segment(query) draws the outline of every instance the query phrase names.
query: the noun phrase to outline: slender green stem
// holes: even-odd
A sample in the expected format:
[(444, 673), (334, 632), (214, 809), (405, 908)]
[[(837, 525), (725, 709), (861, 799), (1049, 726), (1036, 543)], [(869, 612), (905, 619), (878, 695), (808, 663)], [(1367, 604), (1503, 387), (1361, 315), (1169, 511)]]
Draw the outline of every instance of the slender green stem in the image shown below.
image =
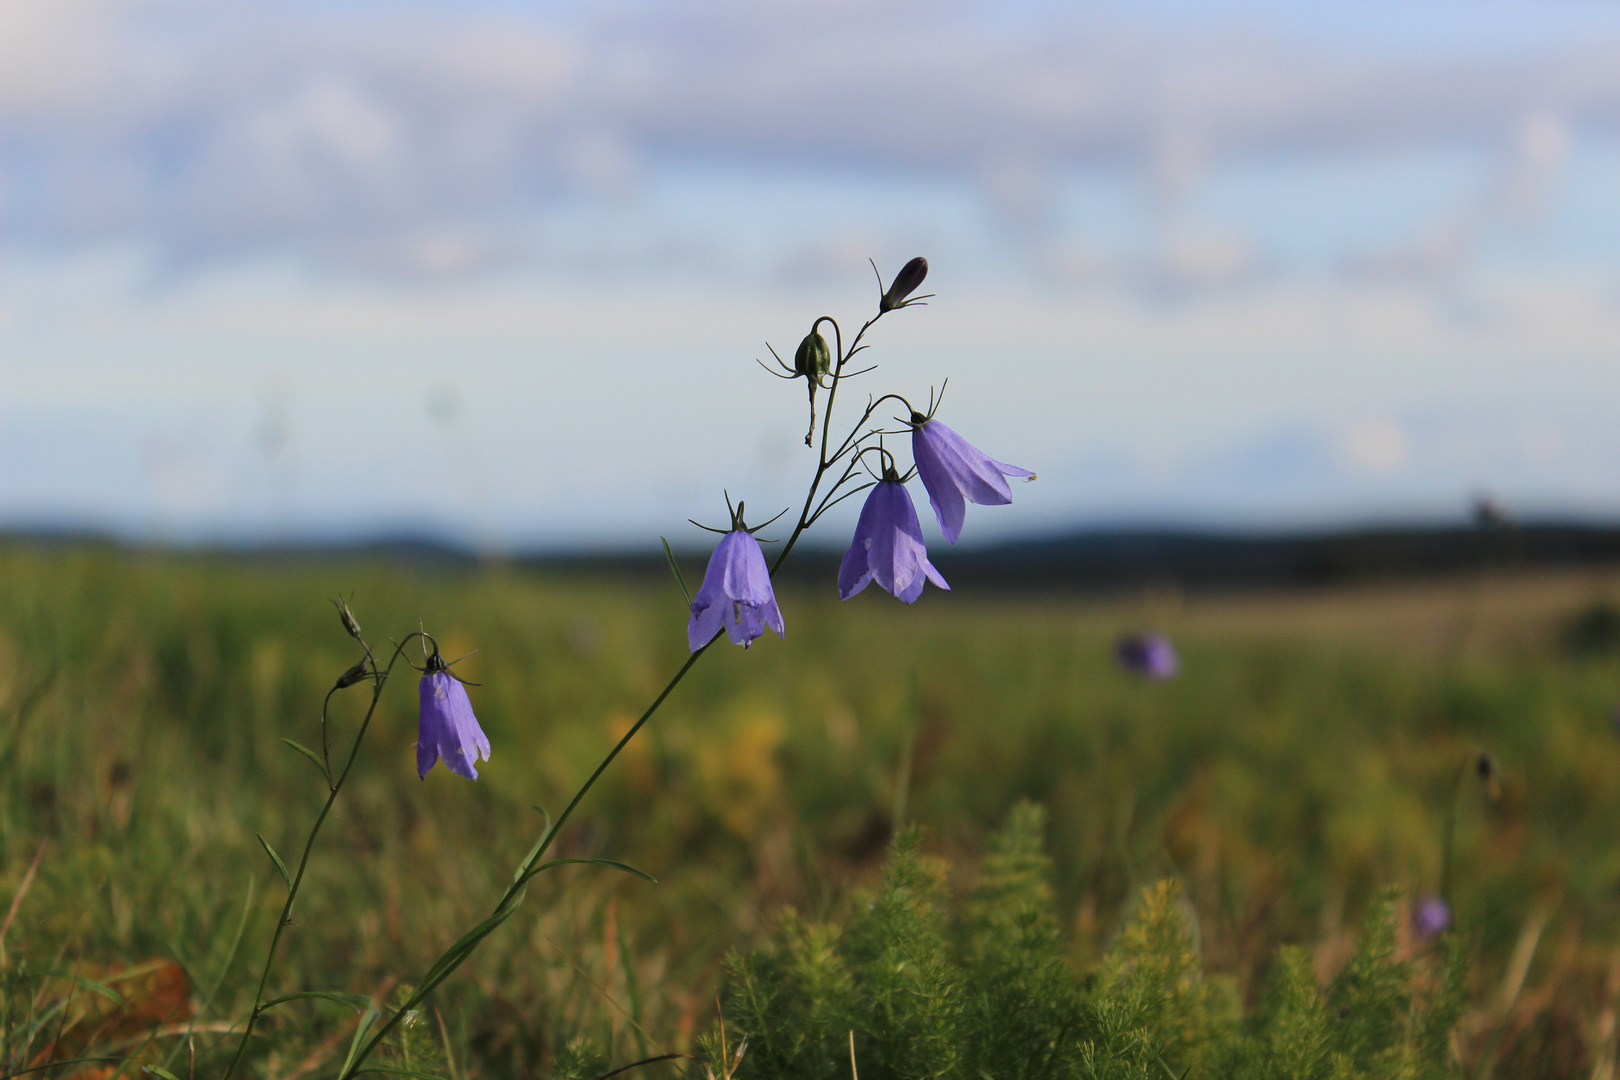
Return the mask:
[[(291, 913), (303, 880), (316, 839), (357, 757), (360, 746), (372, 720), (385, 685), (406, 644), (421, 635), (413, 633), (397, 644), (386, 669), (377, 673), (374, 679), (372, 699), (357, 732), (342, 773), (329, 785), (329, 794), (306, 839), (297, 869), (292, 879), (285, 902), (278, 918), (257, 988), (254, 1003), (235, 1054), (224, 1076), (224, 1080), (230, 1080), (239, 1066), (246, 1051), (247, 1044), (263, 1008), (265, 991), (284, 930), (292, 922)], [(326, 725), (325, 706), (323, 705), (322, 726)]]
[(1463, 798), (1470, 774), (1476, 767), (1477, 755), (1471, 755), (1463, 765), (1458, 774), (1444, 830), (1439, 895), (1449, 909), (1454, 911), (1452, 892), (1455, 836)]
[[(721, 629), (706, 643), (694, 651), (628, 731), (616, 743), (537, 842), (531, 854), (519, 868), (484, 924), (465, 935), (439, 958), (406, 1002), (397, 1007), (389, 1019), (374, 1031), (336, 1080), (345, 1080), (358, 1074), (367, 1058), (395, 1026), (466, 960), (493, 926), (494, 921), (522, 901), (527, 886), (559, 832), (600, 777), (672, 693), (699, 659), (725, 633)], [(854, 355), (865, 332), (881, 317), (881, 313), (863, 324), (847, 351), (843, 349), (837, 323), (833, 323), (840, 351), (822, 420), (822, 435), (817, 468), (796, 526), (769, 571), (773, 578), (801, 536), (815, 519), (816, 494), (829, 469), (841, 458), (872, 413), (875, 403), (869, 406), (849, 439), (845, 439), (831, 459), (827, 453), (837, 389), (846, 363)], [(847, 471), (833, 488), (833, 492), (853, 474)], [(824, 316), (813, 327), (824, 321), (834, 321)]]
[[(845, 439), (836, 454), (829, 458), (827, 454), (837, 391), (843, 376), (843, 370), (849, 359), (855, 353), (864, 334), (882, 316), (882, 312), (865, 323), (857, 333), (848, 350), (842, 348), (841, 333), (834, 321), (840, 354), (837, 359), (832, 382), (824, 411), (821, 445), (818, 455), (818, 466), (810, 485), (804, 505), (795, 528), (770, 569), (773, 577), (786, 560), (801, 535), (808, 529), (815, 516), (812, 512), (819, 486), (827, 472), (849, 447), (850, 439)], [(869, 407), (867, 412), (856, 426), (851, 438), (871, 415)]]
[[(693, 652), (636, 722), (608, 753), (545, 833), (533, 854), (524, 864), (493, 909), (496, 915), (518, 898), (561, 828), (607, 768), (652, 716), (705, 652), (723, 634), (723, 629), (701, 647)], [(400, 1005), (389, 1019), (374, 1032), (353, 1059), (350, 1068), (339, 1076), (339, 1080), (355, 1075), (368, 1056), (395, 1025), (471, 954), (469, 950), (454, 962), (443, 968), (431, 982), (424, 980), (407, 1001)]]

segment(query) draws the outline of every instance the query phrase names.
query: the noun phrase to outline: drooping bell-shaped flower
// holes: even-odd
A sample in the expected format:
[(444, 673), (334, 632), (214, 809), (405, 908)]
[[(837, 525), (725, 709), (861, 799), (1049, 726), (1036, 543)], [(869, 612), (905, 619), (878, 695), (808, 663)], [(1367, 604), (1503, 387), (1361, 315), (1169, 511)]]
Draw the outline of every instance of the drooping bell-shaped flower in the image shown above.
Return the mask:
[(852, 542), (841, 563), (838, 582), (841, 599), (848, 599), (874, 580), (884, 589), (909, 604), (919, 597), (927, 580), (948, 591), (950, 587), (927, 558), (918, 518), (910, 495), (893, 468), (887, 468), (883, 479), (874, 486), (862, 509)]
[(688, 628), (689, 648), (694, 652), (706, 645), (723, 626), (732, 641), (747, 647), (769, 627), (779, 636), (784, 636), (784, 623), (775, 598), (770, 576), (759, 543), (746, 529), (739, 527), (725, 534), (710, 559), (702, 585), (692, 603)]
[(441, 757), (452, 772), (472, 780), (479, 778), (474, 762), (489, 759), (490, 744), (476, 719), (465, 687), (447, 669), (436, 650), (428, 661), (419, 685), (420, 703), (418, 740), (416, 746), (419, 777), (424, 777)]
[(945, 538), (953, 544), (958, 540), (965, 517), (965, 500), (982, 505), (998, 505), (1011, 503), (1011, 491), (1005, 476), (1035, 477), (1033, 472), (991, 459), (941, 422), (913, 412), (910, 421), (913, 429), (912, 448), (915, 463)]
[(1168, 637), (1158, 631), (1124, 636), (1115, 645), (1115, 658), (1122, 669), (1150, 681), (1163, 681), (1171, 678), (1179, 671), (1180, 659)]

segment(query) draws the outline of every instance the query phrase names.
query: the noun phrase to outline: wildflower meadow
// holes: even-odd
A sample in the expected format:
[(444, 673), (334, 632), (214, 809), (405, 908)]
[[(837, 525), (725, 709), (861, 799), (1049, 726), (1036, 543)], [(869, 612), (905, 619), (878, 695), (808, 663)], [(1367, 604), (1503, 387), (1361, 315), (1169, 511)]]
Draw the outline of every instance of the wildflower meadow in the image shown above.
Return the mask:
[[(1616, 855), (1620, 634), (1571, 635), (1611, 609), (1612, 575), (1526, 572), (1279, 595), (1000, 596), (953, 589), (924, 542), (918, 490), (950, 547), (984, 514), (1013, 514), (1036, 465), (1015, 446), (980, 447), (950, 426), (950, 386), (888, 387), (880, 353), (926, 313), (921, 257), (879, 285), (875, 309), (849, 326), (817, 317), (788, 359), (762, 364), (808, 417), (803, 502), (762, 512), (743, 492), (720, 491), (663, 545), (667, 574), (563, 576), (500, 560), (182, 555), (91, 545), (9, 544), (0, 557), (0, 1064), (6, 1076), (296, 1078), (691, 1077), (1613, 1077), (1620, 992), (1620, 859)], [(843, 551), (826, 581), (779, 576), (802, 542)], [(852, 536), (827, 537), (826, 512), (862, 499)]]

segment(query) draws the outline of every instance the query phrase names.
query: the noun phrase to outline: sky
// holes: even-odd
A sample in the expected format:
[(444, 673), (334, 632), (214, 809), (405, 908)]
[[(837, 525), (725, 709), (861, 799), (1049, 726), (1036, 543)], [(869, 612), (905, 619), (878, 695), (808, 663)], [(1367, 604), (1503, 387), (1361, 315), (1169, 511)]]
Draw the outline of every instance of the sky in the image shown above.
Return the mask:
[[(930, 259), (929, 304), (889, 314), (868, 336), (877, 370), (851, 383), (846, 402), (891, 391), (922, 401), (950, 379), (938, 417), (992, 455), (1039, 472), (1006, 506), (972, 511), (963, 543), (1127, 524), (1266, 529), (1394, 521), (1460, 521), (1483, 494), (1524, 516), (1620, 517), (1620, 8), (1611, 3), (1160, 0), (1072, 3), (691, 2), (0, 0), (0, 455), (0, 528), (92, 529), (138, 540), (190, 543), (352, 539), (413, 532), (495, 551), (704, 542), (686, 519), (723, 524), (726, 493), (770, 512), (800, 502), (810, 471), (803, 386), (769, 379), (754, 362), (793, 348), (819, 314), (852, 329), (875, 311), (877, 280), (919, 253)], [(855, 499), (811, 535), (836, 546), (857, 510)]]

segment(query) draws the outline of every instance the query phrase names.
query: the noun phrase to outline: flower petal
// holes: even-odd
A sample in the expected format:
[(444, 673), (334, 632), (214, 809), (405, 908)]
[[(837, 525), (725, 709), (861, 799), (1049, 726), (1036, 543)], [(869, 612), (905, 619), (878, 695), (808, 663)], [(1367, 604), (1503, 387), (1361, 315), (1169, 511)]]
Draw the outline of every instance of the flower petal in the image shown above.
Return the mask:
[(960, 487), (937, 442), (925, 433), (936, 423), (929, 421), (913, 430), (913, 458), (942, 532), (948, 542), (954, 544), (959, 536), (965, 519), (965, 501)]
[(959, 536), (965, 514), (964, 499), (983, 505), (999, 505), (1011, 502), (1011, 491), (1004, 476), (1034, 476), (1032, 472), (991, 459), (938, 420), (926, 420), (913, 427), (913, 456), (946, 539), (954, 544)]
[(753, 536), (742, 530), (736, 530), (723, 537), (715, 552), (715, 558), (724, 558), (723, 590), (727, 597), (760, 606), (772, 599), (774, 594), (768, 569), (758, 542)]
[(863, 537), (858, 526), (856, 535), (841, 562), (838, 578), (839, 599), (845, 600), (862, 591), (872, 580), (872, 573), (870, 569), (868, 548), (871, 542), (871, 537)]
[(881, 587), (910, 604), (921, 592), (926, 579), (946, 588), (943, 579), (928, 561), (914, 504), (903, 483), (885, 479), (874, 486), (863, 507), (854, 538), (841, 564), (839, 582), (841, 598), (847, 599), (875, 580)]
[(422, 678), (419, 685), (420, 706), (417, 757), (419, 776), (423, 777), (441, 757), (450, 770), (469, 779), (477, 780), (476, 761), (489, 759), (490, 745), (477, 721), (464, 686), (446, 671), (432, 671)]

